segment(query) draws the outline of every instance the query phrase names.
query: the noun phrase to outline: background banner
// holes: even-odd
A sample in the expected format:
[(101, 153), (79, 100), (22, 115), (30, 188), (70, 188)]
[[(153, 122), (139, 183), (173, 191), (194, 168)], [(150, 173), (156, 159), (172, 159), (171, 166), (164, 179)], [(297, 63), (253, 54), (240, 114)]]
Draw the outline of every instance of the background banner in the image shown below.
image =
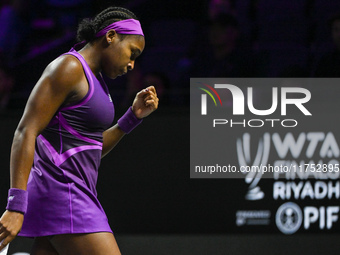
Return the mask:
[(340, 93), (339, 79), (281, 79), (277, 78), (255, 79), (213, 79), (191, 78), (190, 131), (190, 178), (229, 178), (246, 186), (241, 201), (235, 201), (235, 225), (244, 231), (258, 231), (259, 225), (264, 230), (276, 229), (285, 234), (317, 230), (329, 232), (339, 228), (338, 220), (340, 191), (339, 172), (339, 136), (340, 122), (338, 117), (339, 101), (336, 96)]

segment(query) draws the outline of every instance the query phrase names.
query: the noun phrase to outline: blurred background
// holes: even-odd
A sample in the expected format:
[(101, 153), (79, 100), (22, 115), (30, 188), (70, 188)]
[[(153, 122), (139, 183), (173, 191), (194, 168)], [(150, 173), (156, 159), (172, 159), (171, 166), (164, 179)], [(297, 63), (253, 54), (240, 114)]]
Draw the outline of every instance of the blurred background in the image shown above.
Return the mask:
[[(145, 34), (146, 44), (144, 52), (137, 60), (134, 71), (112, 81), (106, 78), (116, 110), (116, 120), (130, 106), (136, 93), (146, 86), (155, 85), (160, 99), (159, 109), (131, 134), (125, 138), (109, 156), (103, 159), (98, 182), (98, 196), (106, 212), (123, 254), (333, 254), (338, 254), (339, 223), (328, 231), (318, 228), (302, 229), (291, 235), (282, 234), (275, 224), (275, 215), (270, 216), (271, 223), (265, 226), (247, 226), (241, 227), (236, 224), (236, 211), (242, 209), (276, 209), (280, 205), (269, 199), (255, 205), (243, 198), (248, 187), (242, 179), (190, 179), (190, 145), (189, 90), (191, 77), (292, 77), (299, 78), (340, 77), (340, 1), (328, 0), (174, 0), (170, 1), (136, 0), (99, 1), (89, 0), (1, 0), (0, 5), (0, 124), (1, 134), (0, 159), (2, 163), (0, 179), (0, 205), (5, 209), (9, 179), (9, 158), (12, 138), (30, 92), (48, 63), (71, 48), (75, 43), (77, 24), (83, 18), (92, 16), (111, 5), (126, 7), (135, 13), (140, 20)], [(18, 239), (9, 252), (28, 252), (31, 240)], [(271, 180), (263, 180), (263, 186), (272, 186)]]

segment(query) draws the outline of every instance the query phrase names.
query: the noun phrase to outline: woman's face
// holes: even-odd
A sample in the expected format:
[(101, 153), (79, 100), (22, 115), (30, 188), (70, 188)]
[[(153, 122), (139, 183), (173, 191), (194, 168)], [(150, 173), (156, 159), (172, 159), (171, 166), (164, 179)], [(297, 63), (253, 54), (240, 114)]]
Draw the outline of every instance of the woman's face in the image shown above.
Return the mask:
[(104, 51), (102, 63), (102, 69), (107, 76), (112, 79), (125, 74), (130, 70), (134, 68), (135, 61), (137, 57), (141, 54), (144, 49), (145, 45), (145, 41), (143, 36), (137, 35), (126, 35), (122, 40), (119, 35), (115, 34), (116, 36), (112, 37), (110, 42), (109, 38), (109, 45)]

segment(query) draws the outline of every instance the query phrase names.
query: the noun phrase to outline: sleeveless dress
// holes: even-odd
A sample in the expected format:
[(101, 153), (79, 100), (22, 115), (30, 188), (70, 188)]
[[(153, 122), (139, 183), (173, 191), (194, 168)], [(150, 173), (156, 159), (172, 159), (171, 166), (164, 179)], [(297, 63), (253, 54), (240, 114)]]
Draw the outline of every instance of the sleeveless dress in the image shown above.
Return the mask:
[(89, 85), (89, 90), (87, 94), (80, 102), (60, 109), (52, 119), (44, 131), (37, 137), (34, 161), (30, 174), (27, 187), (28, 193), (28, 206), (22, 229), (18, 236), (34, 237), (61, 234), (107, 232), (112, 232), (105, 213), (97, 198), (96, 186), (101, 158), (103, 138), (102, 133), (111, 126), (114, 116), (114, 107), (107, 87), (102, 77), (98, 80), (92, 72), (86, 62), (80, 54), (72, 48), (70, 52), (66, 53), (75, 56), (81, 63)]

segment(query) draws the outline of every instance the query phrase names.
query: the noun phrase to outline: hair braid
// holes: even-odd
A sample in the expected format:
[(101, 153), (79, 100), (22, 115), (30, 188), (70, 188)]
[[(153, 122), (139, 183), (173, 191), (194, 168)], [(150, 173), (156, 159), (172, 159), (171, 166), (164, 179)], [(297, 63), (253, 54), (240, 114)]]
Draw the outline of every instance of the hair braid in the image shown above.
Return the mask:
[(90, 42), (94, 40), (97, 33), (104, 28), (112, 23), (120, 20), (131, 19), (137, 19), (136, 15), (130, 11), (124, 8), (120, 7), (109, 7), (96, 15), (94, 19), (83, 19), (80, 23), (78, 27), (77, 36), (78, 41), (84, 41)]

